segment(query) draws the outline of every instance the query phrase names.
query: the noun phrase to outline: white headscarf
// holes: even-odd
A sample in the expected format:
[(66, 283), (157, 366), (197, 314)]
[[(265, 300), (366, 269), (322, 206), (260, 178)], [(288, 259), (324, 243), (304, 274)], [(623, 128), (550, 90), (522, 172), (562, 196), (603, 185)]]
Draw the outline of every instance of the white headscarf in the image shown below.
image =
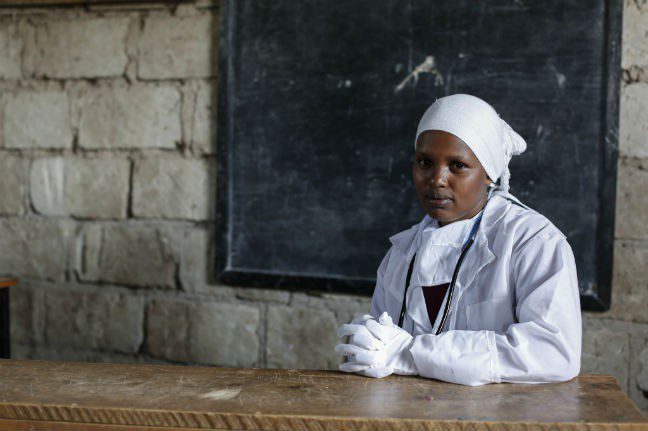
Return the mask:
[(506, 123), (488, 103), (474, 96), (463, 94), (456, 94), (438, 99), (425, 112), (418, 125), (415, 143), (422, 132), (430, 130), (438, 130), (447, 132), (456, 136), (469, 146), (484, 168), (490, 179), (494, 182), (501, 178), (500, 184), (495, 192), (511, 198), (518, 202), (516, 198), (509, 194), (509, 185), (510, 175), (508, 164), (512, 156), (520, 154), (526, 150), (526, 141)]

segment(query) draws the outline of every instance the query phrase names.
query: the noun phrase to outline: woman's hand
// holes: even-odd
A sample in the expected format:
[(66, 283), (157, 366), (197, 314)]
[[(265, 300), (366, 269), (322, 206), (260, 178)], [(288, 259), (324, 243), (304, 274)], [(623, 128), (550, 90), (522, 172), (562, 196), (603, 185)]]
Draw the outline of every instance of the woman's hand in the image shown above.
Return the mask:
[(391, 317), (385, 312), (380, 317), (377, 322), (372, 316), (366, 315), (354, 320), (351, 324), (342, 325), (338, 331), (338, 336), (342, 338), (350, 335), (349, 344), (338, 344), (335, 349), (337, 353), (348, 357), (348, 361), (340, 365), (340, 370), (347, 372), (354, 372), (371, 377), (382, 378), (393, 373), (405, 375), (418, 375), (417, 369), (409, 349), (413, 341), (412, 337), (408, 332), (393, 324)]

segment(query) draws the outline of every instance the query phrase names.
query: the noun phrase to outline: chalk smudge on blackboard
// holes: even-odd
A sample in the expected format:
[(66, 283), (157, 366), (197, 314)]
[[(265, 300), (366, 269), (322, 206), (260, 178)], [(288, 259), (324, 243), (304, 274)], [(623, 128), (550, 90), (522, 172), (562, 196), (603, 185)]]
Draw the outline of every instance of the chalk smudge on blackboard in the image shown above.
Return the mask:
[(424, 61), (413, 69), (394, 89), (394, 93), (399, 93), (407, 84), (407, 83), (413, 80), (415, 86), (418, 81), (419, 75), (423, 73), (429, 73), (435, 76), (435, 80), (434, 85), (436, 86), (443, 85), (444, 81), (443, 77), (436, 65), (436, 61), (434, 56), (427, 56)]
[(550, 69), (554, 74), (556, 78), (556, 81), (560, 89), (562, 89), (565, 87), (567, 80), (566, 76), (563, 73), (559, 72), (555, 65), (551, 64), (549, 66)]

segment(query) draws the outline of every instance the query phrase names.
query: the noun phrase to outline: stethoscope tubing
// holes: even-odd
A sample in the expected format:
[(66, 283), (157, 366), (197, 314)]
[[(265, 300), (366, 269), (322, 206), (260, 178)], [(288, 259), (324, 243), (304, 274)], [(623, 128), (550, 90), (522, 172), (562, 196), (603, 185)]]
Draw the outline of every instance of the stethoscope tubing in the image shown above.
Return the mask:
[[(462, 248), (462, 251), (456, 264), (448, 291), (446, 302), (440, 323), (434, 335), (439, 335), (442, 331), (449, 314), (450, 309), (457, 278), (463, 261), (467, 253), (473, 244), (478, 229), (482, 218), (483, 213), (480, 213), (472, 228), (469, 236)], [(408, 273), (400, 316), (398, 326), (402, 328), (406, 311), (406, 303), (407, 295), (411, 273), (416, 256), (416, 252), (412, 258), (412, 259)]]

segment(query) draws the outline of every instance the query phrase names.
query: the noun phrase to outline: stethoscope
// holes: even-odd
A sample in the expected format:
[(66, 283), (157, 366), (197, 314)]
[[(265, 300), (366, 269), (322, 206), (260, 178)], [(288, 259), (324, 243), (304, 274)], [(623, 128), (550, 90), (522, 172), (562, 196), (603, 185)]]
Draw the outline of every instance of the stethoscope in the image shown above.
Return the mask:
[[(482, 218), (483, 212), (481, 212), (475, 221), (471, 230), (468, 238), (464, 243), (462, 247), (462, 251), (456, 264), (454, 269), (452, 278), (449, 286), (446, 303), (443, 313), (442, 318), (435, 335), (440, 335), (448, 316), (455, 286), (459, 271), (465, 256), (473, 244), (478, 229)], [(406, 299), (416, 256), (416, 252), (412, 258), (408, 269), (402, 306), (399, 319), (398, 326), (402, 328), (407, 306), (406, 305)]]

